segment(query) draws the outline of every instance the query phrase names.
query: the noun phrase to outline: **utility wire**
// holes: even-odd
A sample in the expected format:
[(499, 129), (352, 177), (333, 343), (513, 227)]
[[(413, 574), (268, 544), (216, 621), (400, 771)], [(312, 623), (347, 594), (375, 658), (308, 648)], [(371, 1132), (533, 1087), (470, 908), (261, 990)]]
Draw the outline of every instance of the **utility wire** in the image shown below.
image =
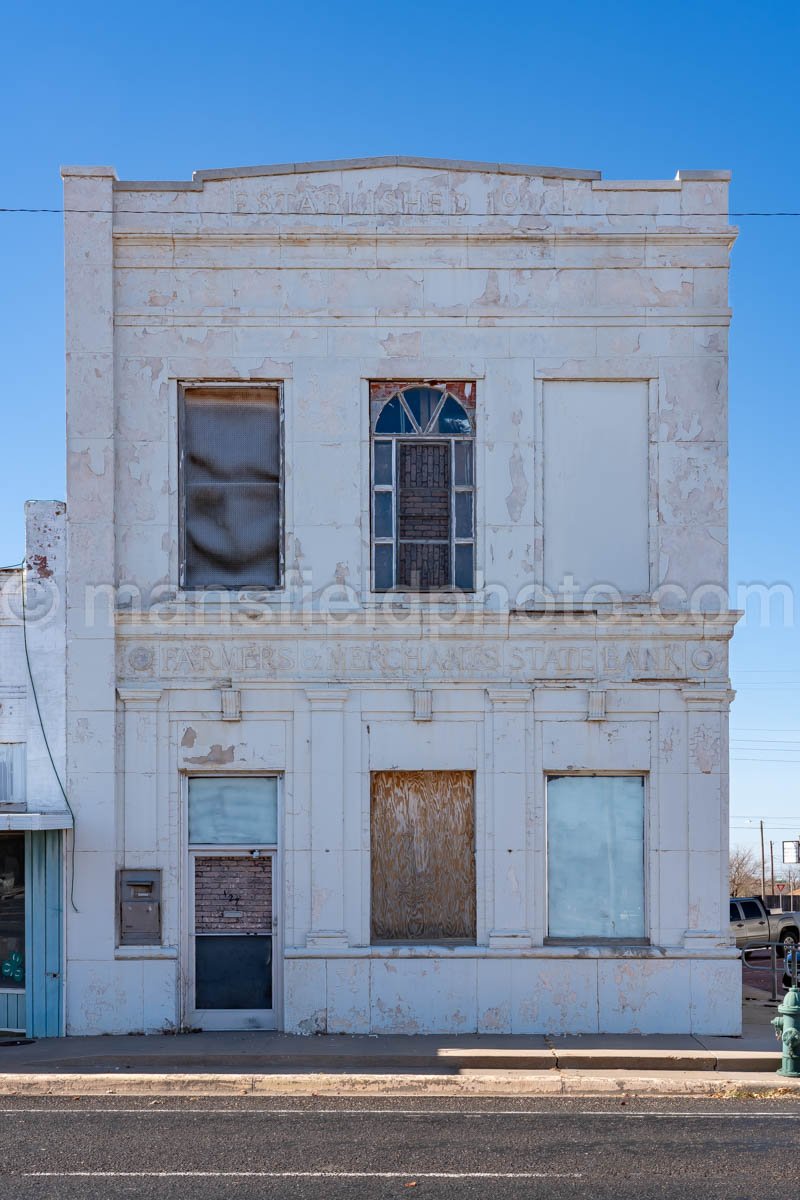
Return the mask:
[(777, 759), (757, 757), (750, 757), (735, 755), (731, 755), (731, 761), (736, 762), (754, 762), (764, 764), (800, 765), (800, 760), (794, 759)]
[[(71, 844), (70, 887), (70, 901), (73, 911), (79, 913), (74, 898), (76, 825), (74, 813), (55, 763), (45, 729), (36, 688), (33, 676), (27, 634), (26, 582), (24, 570), (21, 583), (23, 643), (29, 679), (39, 723), (42, 735), (53, 773), (72, 819), (73, 825)], [(23, 566), (27, 565), (27, 560), (23, 560)]]

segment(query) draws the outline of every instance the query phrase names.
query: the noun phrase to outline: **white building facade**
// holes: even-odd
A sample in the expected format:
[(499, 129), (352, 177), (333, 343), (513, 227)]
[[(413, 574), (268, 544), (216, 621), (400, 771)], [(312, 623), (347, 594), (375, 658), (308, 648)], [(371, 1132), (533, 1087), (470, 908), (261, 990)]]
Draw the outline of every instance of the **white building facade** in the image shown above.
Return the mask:
[(65, 619), (66, 523), (64, 502), (28, 502), (25, 511), (25, 563), (0, 570), (0, 1032), (56, 1037), (64, 1032), (63, 991), (64, 863), (70, 844), (72, 817), (63, 788), (65, 776)]
[(596, 171), (390, 158), (199, 172), (191, 182), (119, 182), (110, 168), (65, 168), (68, 416), (67, 791), (75, 814), (74, 901), (66, 910), (66, 1029), (74, 1034), (188, 1028), (275, 1028), (298, 1033), (739, 1032), (739, 965), (727, 931), (729, 641), (736, 616), (727, 607), (727, 286), (730, 245), (726, 172), (682, 172), (672, 181), (604, 181)]

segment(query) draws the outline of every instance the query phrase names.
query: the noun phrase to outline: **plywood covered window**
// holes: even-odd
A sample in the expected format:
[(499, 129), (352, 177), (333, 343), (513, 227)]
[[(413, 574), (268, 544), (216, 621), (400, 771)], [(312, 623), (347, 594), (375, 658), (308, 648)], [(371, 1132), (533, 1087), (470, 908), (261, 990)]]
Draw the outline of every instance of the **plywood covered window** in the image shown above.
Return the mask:
[(410, 384), (371, 383), (373, 588), (378, 591), (397, 589), (422, 592), (453, 588), (470, 591), (474, 588), (475, 559), (474, 434), (475, 395), (473, 383)]
[(278, 387), (216, 387), (186, 387), (181, 395), (180, 434), (182, 545), (181, 583), (187, 587), (277, 587), (281, 581), (281, 440), (280, 395)]
[(476, 895), (473, 773), (456, 771), (378, 771), (371, 776), (371, 807), (372, 941), (381, 942), (476, 941)]

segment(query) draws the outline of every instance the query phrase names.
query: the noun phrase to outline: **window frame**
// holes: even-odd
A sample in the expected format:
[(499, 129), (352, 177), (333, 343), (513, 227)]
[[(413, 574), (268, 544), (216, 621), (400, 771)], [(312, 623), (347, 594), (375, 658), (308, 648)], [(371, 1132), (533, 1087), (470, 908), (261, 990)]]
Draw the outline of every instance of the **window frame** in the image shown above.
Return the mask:
[[(459, 383), (423, 380), (410, 381), (374, 380), (369, 382), (369, 498), (370, 520), (370, 591), (377, 595), (434, 595), (446, 593), (474, 594), (477, 590), (477, 399), (475, 390), (468, 403), (460, 393), (467, 386), (476, 390), (476, 382), (472, 380)], [(423, 589), (397, 584), (398, 550), (401, 541), (398, 530), (398, 445), (423, 445), (432, 443), (445, 444), (449, 446), (449, 506), (450, 534), (448, 541), (450, 582), (443, 586)], [(419, 432), (379, 433), (376, 427), (381, 413), (391, 400), (414, 388), (433, 388), (443, 392), (428, 423), (432, 424), (450, 396), (465, 410), (472, 426), (470, 434), (427, 433), (418, 425)], [(456, 552), (459, 545), (472, 547), (472, 585), (464, 589), (456, 585)], [(469, 494), (472, 498), (471, 537), (457, 535), (456, 516), (457, 494)], [(392, 584), (389, 588), (378, 587), (376, 580), (376, 550), (378, 546), (389, 546), (391, 551)], [(466, 443), (471, 446), (472, 483), (456, 483), (456, 443)], [(387, 493), (391, 498), (391, 537), (377, 535), (376, 496)], [(376, 445), (385, 441), (391, 448), (391, 479), (388, 484), (376, 482)], [(406, 403), (401, 400), (401, 404), (408, 412), (413, 424), (417, 425)], [(381, 398), (373, 395), (376, 389), (387, 390)], [(380, 403), (380, 410), (373, 419), (373, 406)], [(430, 544), (444, 544), (442, 539), (430, 539)], [(425, 539), (401, 539), (421, 543)]]
[[(544, 840), (544, 869), (543, 873), (545, 897), (544, 916), (544, 945), (581, 946), (648, 946), (652, 944), (649, 884), (649, 845), (650, 773), (644, 769), (634, 770), (605, 770), (585, 771), (551, 770), (545, 771)], [(642, 895), (643, 935), (635, 937), (612, 937), (589, 935), (572, 937), (550, 934), (550, 888), (549, 884), (550, 864), (550, 844), (549, 840), (550, 810), (548, 788), (550, 781), (558, 778), (611, 779), (642, 779)]]
[[(192, 593), (253, 591), (278, 592), (285, 587), (286, 494), (284, 382), (279, 380), (208, 380), (196, 379), (179, 382), (177, 392), (178, 571), (178, 586), (182, 591)], [(278, 557), (276, 582), (271, 584), (186, 583), (187, 559), (186, 548), (187, 528), (186, 513), (187, 477), (184, 454), (186, 442), (186, 395), (194, 391), (218, 391), (222, 393), (236, 391), (278, 391), (279, 459), (278, 508)]]

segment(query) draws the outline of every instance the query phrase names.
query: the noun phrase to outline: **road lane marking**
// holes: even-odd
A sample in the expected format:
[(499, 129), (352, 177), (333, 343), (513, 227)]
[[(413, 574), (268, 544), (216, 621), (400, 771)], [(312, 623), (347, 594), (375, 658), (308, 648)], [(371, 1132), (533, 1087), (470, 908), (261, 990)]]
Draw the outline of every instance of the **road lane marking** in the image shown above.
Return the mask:
[(218, 1177), (290, 1179), (295, 1178), (324, 1179), (473, 1179), (580, 1179), (583, 1173), (523, 1172), (458, 1172), (436, 1171), (345, 1171), (331, 1170), (309, 1171), (248, 1171), (244, 1170), (166, 1171), (106, 1171), (22, 1172), (19, 1177), (38, 1178), (198, 1178)]

